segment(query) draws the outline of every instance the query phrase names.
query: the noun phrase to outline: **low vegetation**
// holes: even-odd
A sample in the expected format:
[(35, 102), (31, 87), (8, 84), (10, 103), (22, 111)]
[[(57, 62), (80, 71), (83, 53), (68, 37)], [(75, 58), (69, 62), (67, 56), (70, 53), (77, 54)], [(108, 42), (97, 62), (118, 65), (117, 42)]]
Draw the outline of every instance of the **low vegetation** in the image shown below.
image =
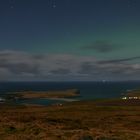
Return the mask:
[(80, 91), (76, 89), (72, 89), (68, 90), (56, 91), (21, 91), (16, 93), (16, 97), (17, 96), (21, 98), (25, 98), (29, 99), (36, 98), (66, 98), (79, 96)]
[(3, 140), (62, 140), (140, 140), (140, 104), (131, 104), (131, 101), (125, 101), (125, 103), (121, 100), (104, 100), (102, 101), (88, 101), (68, 103), (61, 106), (49, 106), (47, 107), (34, 105), (26, 106), (16, 106), (0, 105), (0, 139)]

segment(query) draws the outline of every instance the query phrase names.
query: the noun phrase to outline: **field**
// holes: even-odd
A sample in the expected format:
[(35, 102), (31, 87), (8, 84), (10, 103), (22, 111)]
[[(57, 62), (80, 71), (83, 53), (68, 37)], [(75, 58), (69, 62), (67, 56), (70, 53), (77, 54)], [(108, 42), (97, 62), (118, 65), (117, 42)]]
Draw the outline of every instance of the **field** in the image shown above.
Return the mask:
[(60, 106), (55, 105), (46, 107), (42, 106), (32, 105), (22, 106), (18, 106), (0, 105), (0, 139), (3, 140), (140, 140), (140, 105), (139, 101), (134, 102), (134, 101), (111, 100), (102, 100), (100, 101), (90, 101), (76, 102), (64, 104)]

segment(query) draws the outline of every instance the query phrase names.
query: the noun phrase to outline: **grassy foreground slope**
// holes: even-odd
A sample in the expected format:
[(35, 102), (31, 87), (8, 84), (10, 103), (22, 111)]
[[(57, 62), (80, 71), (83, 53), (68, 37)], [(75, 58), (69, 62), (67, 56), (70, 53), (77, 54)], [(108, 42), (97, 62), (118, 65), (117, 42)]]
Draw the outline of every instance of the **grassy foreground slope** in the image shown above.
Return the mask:
[(40, 106), (14, 106), (0, 105), (0, 139), (3, 140), (140, 140), (140, 107), (139, 103), (131, 105), (131, 102), (129, 101), (124, 102), (119, 100), (114, 100), (110, 101), (93, 101), (77, 102), (66, 104), (62, 106), (50, 106), (46, 107)]

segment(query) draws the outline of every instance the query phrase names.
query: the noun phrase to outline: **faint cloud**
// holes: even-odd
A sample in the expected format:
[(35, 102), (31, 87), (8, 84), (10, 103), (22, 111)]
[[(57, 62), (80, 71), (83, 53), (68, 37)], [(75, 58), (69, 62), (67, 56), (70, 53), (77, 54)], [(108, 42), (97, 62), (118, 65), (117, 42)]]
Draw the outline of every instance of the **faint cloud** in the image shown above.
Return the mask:
[(140, 56), (135, 56), (137, 57), (133, 57), (120, 59), (106, 60), (101, 61), (97, 62), (100, 64), (113, 63), (118, 63), (127, 62), (135, 60), (140, 59)]
[(102, 40), (98, 40), (89, 45), (82, 47), (83, 48), (87, 50), (94, 50), (101, 53), (106, 53), (111, 52), (120, 48), (121, 47), (123, 47), (117, 44), (115, 44), (109, 41)]
[(51, 70), (50, 72), (51, 74), (56, 75), (66, 75), (71, 73), (71, 70), (69, 69), (63, 68), (59, 68), (61, 69)]
[(134, 63), (129, 63), (130, 61), (140, 59), (140, 57), (134, 57), (122, 59), (106, 60), (98, 60), (94, 57), (88, 56), (80, 56), (65, 54), (44, 54), (40, 55), (23, 52), (13, 51), (5, 50), (7, 51), (0, 51), (0, 80), (97, 80), (106, 78), (119, 79), (128, 79), (129, 77), (133, 78), (137, 78), (140, 73), (140, 64), (138, 63), (132, 62)]

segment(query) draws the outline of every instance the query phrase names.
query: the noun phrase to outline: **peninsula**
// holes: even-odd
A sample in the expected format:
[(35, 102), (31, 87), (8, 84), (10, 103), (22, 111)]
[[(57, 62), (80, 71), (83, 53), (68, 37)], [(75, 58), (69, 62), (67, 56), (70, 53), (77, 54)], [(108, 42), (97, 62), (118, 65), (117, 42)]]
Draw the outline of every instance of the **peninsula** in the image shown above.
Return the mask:
[(30, 99), (39, 98), (47, 98), (51, 99), (56, 98), (63, 98), (78, 97), (80, 93), (81, 92), (77, 89), (67, 89), (69, 90), (64, 90), (54, 91), (56, 90), (52, 91), (22, 91), (16, 92), (15, 96), (19, 97), (20, 98)]

